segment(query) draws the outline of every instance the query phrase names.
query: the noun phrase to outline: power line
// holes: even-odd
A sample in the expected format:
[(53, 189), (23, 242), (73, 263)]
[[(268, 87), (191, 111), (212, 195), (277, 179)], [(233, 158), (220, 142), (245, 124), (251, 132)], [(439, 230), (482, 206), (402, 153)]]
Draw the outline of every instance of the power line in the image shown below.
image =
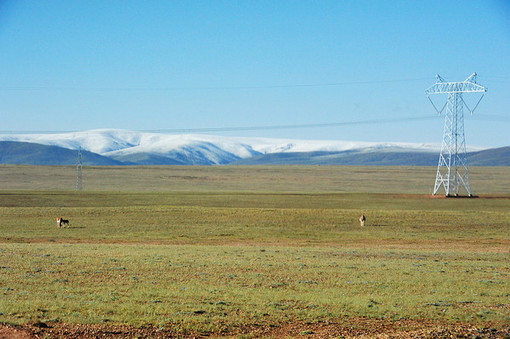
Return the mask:
[[(196, 128), (152, 129), (136, 130), (140, 132), (155, 133), (168, 133), (172, 134), (181, 133), (195, 133), (218, 132), (252, 131), (263, 130), (305, 129), (312, 128), (318, 128), (335, 127), (361, 125), (370, 125), (394, 123), (420, 121), (437, 119), (436, 115), (426, 115), (414, 117), (405, 117), (386, 119), (379, 119), (359, 120), (339, 122), (308, 124), (271, 125), (251, 126), (218, 127)], [(88, 131), (66, 130), (31, 130), (19, 131), (7, 130), (1, 131), (0, 129), (0, 134), (48, 134), (71, 133), (85, 133)], [(494, 115), (479, 115), (471, 117), (472, 120), (485, 121), (510, 122), (510, 116)]]
[(376, 84), (391, 83), (408, 82), (429, 80), (429, 78), (416, 78), (412, 79), (375, 80), (361, 81), (334, 82), (332, 83), (298, 84), (276, 85), (258, 85), (236, 86), (214, 86), (192, 87), (95, 87), (45, 86), (0, 86), (0, 91), (96, 91), (103, 92), (126, 91), (186, 91), (209, 90), (240, 90), (263, 89), (307, 88), (316, 87), (331, 87), (338, 86), (361, 85)]
[(303, 124), (283, 125), (236, 127), (203, 128), (189, 129), (169, 129), (147, 130), (144, 132), (167, 133), (180, 133), (203, 132), (219, 132), (242, 131), (269, 130), (295, 129), (308, 128), (315, 128), (334, 127), (354, 125), (364, 125), (388, 123), (405, 122), (433, 119), (436, 117), (426, 116), (419, 117), (390, 119), (377, 119), (369, 120), (351, 121), (331, 123), (313, 124)]
[[(409, 117), (405, 118), (379, 119), (362, 120), (326, 123), (310, 124), (269, 125), (259, 126), (246, 126), (224, 127), (192, 128), (159, 129), (145, 130), (137, 130), (140, 132), (165, 133), (193, 133), (216, 132), (248, 131), (265, 130), (301, 129), (312, 128), (338, 127), (342, 126), (359, 125), (367, 125), (404, 122), (409, 122), (427, 120), (436, 119), (437, 117), (433, 115), (426, 115), (428, 116)], [(78, 132), (83, 133), (87, 132), (66, 130), (59, 131), (37, 130), (31, 130), (29, 131), (0, 131), (0, 134), (46, 134), (69, 133), (74, 133)]]
[(492, 115), (484, 115), (482, 116), (478, 115), (472, 117), (473, 120), (490, 121), (505, 122), (509, 122), (510, 120), (510, 116)]

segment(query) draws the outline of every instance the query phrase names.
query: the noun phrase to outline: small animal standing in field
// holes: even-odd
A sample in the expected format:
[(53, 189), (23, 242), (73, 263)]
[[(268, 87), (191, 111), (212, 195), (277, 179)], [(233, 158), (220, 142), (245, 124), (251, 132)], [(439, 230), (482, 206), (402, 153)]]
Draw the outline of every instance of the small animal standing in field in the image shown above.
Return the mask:
[(361, 215), (359, 219), (360, 222), (360, 226), (364, 227), (363, 226), (365, 225), (366, 217), (363, 215)]
[(57, 217), (57, 227), (60, 228), (64, 226), (62, 225), (67, 225), (68, 228), (69, 226), (69, 220), (64, 219), (61, 217)]

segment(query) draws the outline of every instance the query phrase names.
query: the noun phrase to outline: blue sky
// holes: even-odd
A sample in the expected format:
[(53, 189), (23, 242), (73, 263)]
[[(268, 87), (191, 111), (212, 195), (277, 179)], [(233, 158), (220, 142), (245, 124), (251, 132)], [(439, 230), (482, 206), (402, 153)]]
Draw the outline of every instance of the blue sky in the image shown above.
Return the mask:
[[(281, 1), (44, 1), (0, 0), (0, 131), (77, 131), (102, 128), (142, 130), (188, 130), (198, 133), (210, 128), (221, 129), (207, 134), (363, 141), (442, 142), (443, 123), (423, 92), (435, 82), (438, 73), (448, 81), (462, 81), (475, 71), (479, 82), (489, 89), (473, 116), (465, 115), (466, 144), (476, 146), (510, 146), (510, 1), (492, 1)], [(234, 130), (238, 127), (268, 127), (304, 125), (300, 128)], [(478, 95), (466, 95), (467, 103), (476, 102)], [(438, 104), (447, 98), (437, 97)]]

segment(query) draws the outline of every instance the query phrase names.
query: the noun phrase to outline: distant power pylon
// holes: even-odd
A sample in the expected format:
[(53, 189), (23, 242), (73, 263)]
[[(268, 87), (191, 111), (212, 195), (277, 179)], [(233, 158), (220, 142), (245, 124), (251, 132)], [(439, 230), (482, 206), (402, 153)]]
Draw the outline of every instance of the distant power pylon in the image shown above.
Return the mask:
[(78, 158), (76, 172), (76, 191), (80, 191), (83, 189), (82, 184), (82, 152), (81, 147), (78, 152)]
[[(480, 98), (474, 108), (470, 109), (463, 98), (463, 93), (483, 93), (487, 92), (487, 88), (476, 83), (476, 78), (477, 74), (474, 73), (462, 82), (445, 82), (438, 74), (436, 83), (425, 91), (427, 96), (437, 112), (441, 114), (446, 107), (442, 145), (439, 158), (435, 184), (433, 194), (434, 196), (442, 186), (445, 191), (445, 196), (458, 195), (460, 186), (464, 187), (468, 195), (471, 196), (471, 191), (466, 154), (466, 146), (464, 130), (464, 120), (463, 107), (465, 106), (472, 115), (482, 98), (484, 94)], [(437, 109), (430, 97), (431, 94), (447, 94), (447, 101), (444, 105), (441, 110)]]

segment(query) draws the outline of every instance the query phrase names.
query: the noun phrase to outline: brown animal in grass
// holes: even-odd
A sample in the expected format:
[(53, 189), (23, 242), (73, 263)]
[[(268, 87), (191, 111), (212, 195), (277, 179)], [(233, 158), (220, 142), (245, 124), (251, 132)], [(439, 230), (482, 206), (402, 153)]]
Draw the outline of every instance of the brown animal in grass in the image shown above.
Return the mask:
[(363, 215), (361, 215), (359, 219), (360, 222), (360, 226), (364, 227), (363, 226), (365, 225), (366, 217)]
[(60, 228), (64, 226), (62, 225), (67, 225), (68, 228), (69, 226), (69, 220), (64, 219), (61, 217), (57, 217), (57, 227)]

